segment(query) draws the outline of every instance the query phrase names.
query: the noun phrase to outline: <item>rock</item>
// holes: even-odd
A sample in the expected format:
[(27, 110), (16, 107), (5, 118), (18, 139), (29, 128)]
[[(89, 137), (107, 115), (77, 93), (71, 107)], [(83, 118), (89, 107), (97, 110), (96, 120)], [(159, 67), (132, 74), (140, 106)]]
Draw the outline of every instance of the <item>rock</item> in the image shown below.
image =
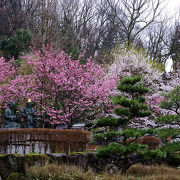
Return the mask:
[(88, 164), (91, 168), (94, 173), (98, 173), (104, 170), (108, 162), (108, 159), (102, 158), (97, 158), (95, 154), (96, 153), (90, 153), (92, 152), (88, 153)]
[(58, 165), (61, 164), (65, 163), (67, 158), (67, 155), (65, 154), (58, 154), (55, 153), (51, 154), (47, 154), (47, 155), (49, 158), (49, 162), (52, 163), (57, 163)]
[(19, 170), (18, 162), (17, 159), (18, 155), (12, 154), (8, 154), (10, 155), (0, 155), (0, 176), (2, 179), (6, 179), (11, 172), (15, 172)]
[(118, 167), (114, 164), (107, 164), (105, 168), (105, 172), (110, 173), (108, 174), (113, 175), (119, 171)]

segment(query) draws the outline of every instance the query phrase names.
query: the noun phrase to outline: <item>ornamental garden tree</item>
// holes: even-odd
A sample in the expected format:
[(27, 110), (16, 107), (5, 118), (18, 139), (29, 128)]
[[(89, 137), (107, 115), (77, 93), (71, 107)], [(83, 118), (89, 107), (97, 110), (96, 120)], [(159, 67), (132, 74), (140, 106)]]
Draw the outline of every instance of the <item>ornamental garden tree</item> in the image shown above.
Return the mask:
[[(0, 105), (4, 99), (4, 97), (2, 93), (3, 91), (4, 85), (5, 87), (8, 83), (10, 79), (10, 78), (14, 76), (15, 70), (13, 64), (13, 59), (9, 60), (8, 62), (2, 57), (0, 57)], [(2, 121), (2, 119), (4, 111), (3, 110), (1, 106), (0, 107), (0, 124)]]
[[(105, 69), (104, 69), (90, 58), (85, 63), (81, 62), (82, 57), (81, 54), (77, 60), (72, 60), (70, 56), (67, 55), (63, 52), (59, 53), (59, 50), (54, 50), (50, 45), (49, 47), (45, 47), (40, 51), (33, 51), (33, 55), (25, 55), (22, 57), (25, 62), (16, 72), (16, 77), (12, 78), (8, 83), (1, 91), (2, 97), (0, 104), (10, 101), (22, 103), (26, 102), (29, 97), (36, 104), (38, 115), (40, 115), (47, 125), (67, 124), (70, 128), (73, 123), (88, 120), (92, 120), (98, 113), (109, 109), (109, 105), (110, 105), (108, 97), (109, 93), (115, 88), (117, 81), (116, 75), (106, 76)], [(26, 71), (23, 72), (19, 71), (21, 68)]]
[(0, 57), (0, 88), (4, 82), (5, 80), (7, 83), (8, 78), (12, 76), (13, 75), (15, 71), (14, 72), (14, 67), (12, 61), (14, 60), (10, 60), (8, 63), (3, 57)]
[[(167, 124), (180, 125), (180, 86), (178, 86), (173, 89), (173, 90), (166, 94), (162, 94), (164, 95), (164, 99), (165, 100), (161, 101), (160, 107), (167, 110), (170, 110), (171, 114), (167, 114), (163, 116), (160, 116), (156, 118), (156, 122), (163, 124)], [(167, 154), (167, 161), (172, 165), (179, 165), (180, 161), (180, 154), (176, 153), (179, 152), (180, 152), (180, 129), (178, 128), (171, 129), (167, 128), (159, 129), (160, 137), (165, 138), (170, 137), (168, 138), (174, 142), (169, 143), (169, 142), (164, 145), (161, 149), (161, 150), (166, 152)], [(174, 112), (174, 114), (171, 113)]]
[(156, 63), (156, 61), (152, 61), (149, 57), (145, 56), (143, 52), (139, 51), (132, 47), (133, 48), (128, 47), (128, 48), (123, 46), (122, 48), (121, 46), (112, 50), (112, 54), (113, 60), (112, 64), (109, 67), (109, 74), (111, 73), (115, 73), (120, 79), (129, 76), (136, 76), (140, 74), (142, 75), (142, 80), (144, 85), (151, 88), (151, 94), (158, 91), (159, 86), (158, 82), (162, 79), (162, 75), (164, 71), (164, 67), (160, 64)]
[[(123, 172), (127, 170), (132, 164), (129, 160), (130, 157), (134, 155), (141, 156), (145, 158), (150, 158), (158, 156), (162, 156), (165, 154), (158, 150), (152, 150), (148, 149), (147, 145), (145, 145), (134, 143), (143, 136), (146, 135), (152, 135), (158, 132), (153, 129), (128, 129), (129, 122), (135, 118), (139, 118), (149, 116), (152, 114), (145, 100), (144, 95), (150, 91), (148, 88), (144, 87), (141, 83), (141, 76), (136, 76), (134, 77), (129, 77), (121, 79), (116, 89), (122, 92), (122, 93), (113, 97), (112, 101), (116, 107), (115, 106), (114, 113), (120, 118), (107, 117), (103, 117), (95, 121), (96, 127), (106, 127), (106, 132), (93, 135), (94, 140), (111, 139), (118, 136), (121, 138), (117, 142), (113, 142), (106, 146), (98, 149), (97, 156), (102, 157), (108, 157), (112, 155), (117, 155), (123, 159), (122, 168)], [(122, 126), (122, 131), (117, 131), (115, 130), (117, 126)], [(153, 136), (148, 136), (151, 138)]]

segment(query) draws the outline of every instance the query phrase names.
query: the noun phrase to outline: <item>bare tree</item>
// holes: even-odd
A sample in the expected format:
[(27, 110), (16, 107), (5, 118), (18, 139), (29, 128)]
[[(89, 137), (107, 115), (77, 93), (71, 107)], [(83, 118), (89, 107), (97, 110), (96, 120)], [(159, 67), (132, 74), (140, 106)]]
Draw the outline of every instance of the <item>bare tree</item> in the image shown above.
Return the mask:
[(27, 15), (26, 13), (27, 21), (27, 28), (30, 29), (35, 36), (34, 41), (35, 39), (34, 43), (38, 43), (38, 42), (35, 41), (40, 41), (39, 43), (42, 44), (48, 44), (58, 37), (56, 37), (56, 32), (58, 21), (58, 7), (57, 0), (42, 0), (44, 1), (38, 0), (31, 1), (33, 0), (30, 1), (24, 5), (25, 8), (28, 8)]
[(160, 12), (160, 8), (162, 0), (119, 0), (115, 2), (114, 0), (107, 0), (114, 13), (113, 12), (113, 15), (108, 15), (112, 17), (115, 16), (116, 17), (116, 21), (120, 29), (124, 34), (125, 35), (124, 39), (128, 44), (129, 45), (134, 42), (134, 41), (139, 34), (143, 31), (151, 24), (157, 20), (155, 19), (159, 16)]
[(162, 20), (159, 22), (154, 24), (154, 23), (151, 24), (147, 30), (147, 34), (145, 34), (145, 41), (144, 39), (145, 44), (145, 48), (147, 53), (150, 57), (152, 60), (156, 60), (156, 61), (165, 63), (168, 58), (169, 58), (170, 54), (170, 45), (171, 39), (170, 41), (171, 32), (169, 24), (169, 18), (165, 18), (167, 19)]
[[(143, 46), (143, 42), (141, 37), (142, 33), (153, 23), (154, 23), (159, 15), (161, 0), (95, 0), (97, 1), (89, 0), (84, 1), (80, 0), (1, 0), (0, 5), (0, 35), (10, 35), (18, 28), (22, 28), (27, 29), (33, 33), (33, 43), (35, 47), (40, 47), (44, 44), (48, 44), (53, 43), (55, 47), (58, 47), (68, 53), (77, 54), (86, 49), (87, 56), (93, 56), (98, 53), (99, 56), (105, 52), (109, 53), (111, 49), (120, 43), (127, 43), (129, 44), (138, 42)], [(149, 34), (149, 38), (150, 42), (148, 46), (148, 53), (152, 55), (154, 58), (158, 56), (159, 50), (162, 46), (162, 38), (159, 37), (158, 46), (155, 46), (158, 33), (161, 37), (164, 31), (158, 32), (153, 31), (154, 33)], [(9, 32), (4, 31), (9, 28)]]
[(177, 72), (177, 71), (180, 66), (180, 21), (176, 21), (174, 27), (174, 32), (172, 33), (171, 40), (171, 45), (170, 52), (172, 57), (173, 63), (173, 71), (176, 72)]
[(0, 5), (0, 35), (5, 35), (9, 36), (13, 34), (17, 28), (23, 28), (24, 20), (23, 12), (22, 11), (21, 0), (1, 0)]

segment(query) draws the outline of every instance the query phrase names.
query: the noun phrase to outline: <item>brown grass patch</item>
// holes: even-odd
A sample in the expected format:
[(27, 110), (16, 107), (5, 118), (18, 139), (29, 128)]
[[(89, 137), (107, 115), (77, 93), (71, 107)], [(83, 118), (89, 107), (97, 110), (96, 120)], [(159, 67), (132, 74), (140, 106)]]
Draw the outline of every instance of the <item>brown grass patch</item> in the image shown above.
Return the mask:
[(65, 165), (65, 164), (57, 166), (58, 165), (52, 164), (50, 164), (43, 167), (34, 166), (27, 169), (26, 172), (28, 180), (49, 180), (92, 180), (94, 176), (94, 175), (91, 170), (89, 170), (86, 172), (85, 172), (81, 169), (76, 166), (70, 165)]
[[(151, 166), (144, 166), (141, 164), (137, 164), (135, 165), (134, 165), (129, 168), (126, 173), (127, 175), (131, 175), (139, 177), (150, 176), (156, 177), (157, 179), (158, 180), (158, 178), (165, 177), (170, 175), (176, 177), (176, 176), (180, 178), (180, 170), (173, 168), (163, 165)], [(172, 178), (168, 179), (170, 180)]]
[(100, 174), (94, 174), (90, 168), (86, 173), (85, 171), (75, 166), (62, 164), (58, 166), (54, 164), (50, 164), (43, 167), (36, 167), (38, 166), (31, 167), (26, 170), (28, 180), (59, 180), (180, 180), (180, 170), (163, 165), (157, 166), (143, 166), (142, 164), (138, 164), (134, 165), (127, 171), (126, 175), (122, 175), (119, 171), (111, 175), (106, 172), (104, 172)]

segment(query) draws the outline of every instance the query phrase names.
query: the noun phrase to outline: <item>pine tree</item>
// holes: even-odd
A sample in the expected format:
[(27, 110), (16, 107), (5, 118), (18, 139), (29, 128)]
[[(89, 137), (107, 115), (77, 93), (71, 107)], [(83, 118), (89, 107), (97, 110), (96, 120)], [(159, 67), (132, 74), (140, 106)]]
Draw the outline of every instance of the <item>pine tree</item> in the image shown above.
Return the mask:
[[(175, 112), (175, 115), (169, 114), (163, 116), (160, 116), (156, 118), (156, 122), (164, 124), (169, 124), (180, 125), (180, 86), (178, 86), (173, 89), (173, 90), (166, 94), (164, 94), (164, 100), (161, 102), (160, 107), (164, 109), (170, 110)], [(161, 151), (167, 152), (166, 153), (167, 158), (166, 159), (169, 164), (174, 166), (179, 165), (180, 161), (180, 154), (176, 153), (179, 152), (180, 152), (180, 128), (174, 129), (168, 128), (164, 128), (159, 130), (159, 136), (162, 138), (166, 139), (173, 140), (173, 142), (166, 142), (164, 146), (161, 149)]]
[[(114, 109), (114, 113), (119, 116), (119, 118), (107, 117), (103, 117), (95, 121), (96, 127), (108, 127), (106, 132), (93, 135), (94, 140), (111, 139), (118, 136), (122, 139), (118, 142), (113, 142), (108, 145), (97, 150), (97, 156), (102, 157), (108, 157), (115, 154), (123, 158), (124, 163), (123, 164), (122, 170), (125, 171), (132, 165), (129, 161), (129, 157), (135, 154), (139, 156), (140, 155), (147, 158), (148, 157), (161, 156), (165, 155), (158, 150), (149, 150), (147, 145), (144, 145), (136, 143), (135, 142), (137, 139), (147, 134), (150, 135), (157, 133), (157, 131), (153, 129), (128, 129), (128, 125), (131, 120), (135, 118), (146, 117), (151, 115), (153, 113), (149, 109), (148, 105), (147, 105), (145, 100), (144, 95), (150, 91), (150, 90), (142, 85), (140, 76), (134, 77), (129, 77), (121, 79), (117, 87), (117, 90), (121, 91), (123, 95), (118, 95), (113, 97), (112, 100), (113, 104), (117, 107)], [(116, 127), (120, 125), (122, 127), (122, 131), (115, 131)]]

